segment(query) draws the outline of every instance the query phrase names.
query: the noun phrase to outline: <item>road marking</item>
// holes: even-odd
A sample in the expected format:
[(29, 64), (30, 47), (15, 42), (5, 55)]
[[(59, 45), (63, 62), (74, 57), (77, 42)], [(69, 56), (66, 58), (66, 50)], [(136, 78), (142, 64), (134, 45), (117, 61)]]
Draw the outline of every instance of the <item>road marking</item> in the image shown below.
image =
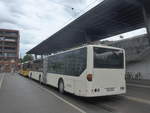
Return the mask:
[(0, 81), (0, 89), (1, 87), (3, 82), (4, 76), (4, 74), (3, 74)]
[(124, 96), (126, 99), (138, 102), (148, 104), (150, 104), (150, 100), (147, 100), (143, 99), (130, 96)]
[(131, 86), (144, 88), (150, 88), (150, 86), (146, 85), (142, 85), (138, 84), (127, 83), (127, 86)]
[[(50, 94), (56, 97), (56, 98), (58, 98), (58, 99), (71, 106), (71, 107), (73, 107), (74, 109), (78, 110), (80, 113), (86, 113), (85, 111), (78, 107), (74, 105), (68, 101), (57, 95), (57, 94), (43, 87), (38, 85), (38, 84), (36, 84), (36, 87), (38, 87), (38, 88), (45, 90), (47, 92)], [(34, 83), (34, 82), (31, 82)], [(35, 85), (34, 85), (35, 86)], [(38, 85), (38, 86), (37, 86)]]
[(110, 112), (119, 113), (121, 112), (117, 111), (117, 109), (108, 104), (102, 104), (101, 107), (105, 110)]

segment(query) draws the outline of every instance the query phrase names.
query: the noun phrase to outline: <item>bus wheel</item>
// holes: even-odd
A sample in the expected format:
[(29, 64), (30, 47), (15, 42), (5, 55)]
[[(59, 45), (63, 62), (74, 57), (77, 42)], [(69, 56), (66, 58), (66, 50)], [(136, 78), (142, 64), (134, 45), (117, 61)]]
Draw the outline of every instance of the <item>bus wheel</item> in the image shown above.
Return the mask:
[(58, 85), (58, 89), (61, 94), (65, 93), (64, 92), (64, 83), (62, 79), (60, 79)]
[(32, 73), (31, 71), (29, 78), (32, 78)]
[(39, 81), (41, 85), (41, 75), (39, 75)]

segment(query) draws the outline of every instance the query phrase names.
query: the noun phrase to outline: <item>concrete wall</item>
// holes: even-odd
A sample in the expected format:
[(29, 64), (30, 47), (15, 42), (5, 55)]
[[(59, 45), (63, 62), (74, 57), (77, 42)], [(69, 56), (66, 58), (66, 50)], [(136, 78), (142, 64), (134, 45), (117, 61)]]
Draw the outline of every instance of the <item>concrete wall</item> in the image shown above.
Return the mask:
[[(148, 37), (148, 35), (144, 34), (146, 35), (142, 35), (128, 39), (120, 40), (122, 41), (111, 42), (110, 44), (110, 42), (106, 45), (110, 45), (115, 47), (124, 48), (126, 52), (126, 56), (127, 70), (125, 71), (129, 72), (129, 75), (132, 75), (128, 77), (132, 79), (138, 79), (136, 78), (137, 76), (141, 79), (150, 79), (150, 47)], [(140, 73), (140, 78), (138, 74)]]
[(150, 58), (149, 60), (150, 56), (148, 56), (148, 57), (138, 62), (134, 62), (129, 64), (127, 64), (127, 70), (125, 71), (130, 72), (131, 75), (132, 73), (133, 79), (135, 79), (135, 75), (140, 72), (141, 76), (140, 80), (141, 79), (150, 79)]
[(124, 48), (126, 52), (126, 58), (127, 62), (134, 61), (136, 61), (138, 56), (140, 56), (141, 53), (143, 53), (143, 51), (149, 47), (149, 45), (148, 36), (146, 35), (142, 35), (128, 39), (123, 40), (115, 42), (109, 45), (116, 47), (123, 48)]

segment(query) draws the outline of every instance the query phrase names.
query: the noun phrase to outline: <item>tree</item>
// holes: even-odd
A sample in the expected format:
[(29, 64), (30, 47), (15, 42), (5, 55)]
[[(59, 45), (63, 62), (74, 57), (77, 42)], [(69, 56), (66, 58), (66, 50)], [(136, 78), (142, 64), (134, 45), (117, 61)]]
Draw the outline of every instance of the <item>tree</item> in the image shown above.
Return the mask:
[(23, 58), (19, 58), (19, 62), (22, 63), (23, 62)]
[(28, 54), (26, 54), (23, 58), (21, 62), (23, 63), (28, 61), (32, 61), (34, 59), (32, 55)]

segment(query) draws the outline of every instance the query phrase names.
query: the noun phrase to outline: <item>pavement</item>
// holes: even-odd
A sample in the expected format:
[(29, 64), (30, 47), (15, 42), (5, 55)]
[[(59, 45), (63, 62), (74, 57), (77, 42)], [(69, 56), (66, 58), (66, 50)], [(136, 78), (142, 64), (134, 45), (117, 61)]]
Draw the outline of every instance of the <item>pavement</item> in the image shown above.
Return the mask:
[(94, 98), (84, 98), (75, 96), (68, 93), (66, 93), (63, 95), (58, 93), (57, 89), (54, 88), (49, 86), (42, 85), (35, 81), (28, 78), (26, 78), (14, 73), (9, 74), (11, 73), (6, 74), (6, 72), (4, 75), (0, 74), (0, 81), (2, 81), (2, 84), (0, 88), (0, 113), (149, 113), (150, 111), (150, 88), (146, 87), (138, 87), (127, 85), (127, 92), (125, 95), (115, 96), (98, 97)]
[(127, 83), (132, 84), (145, 85), (150, 86), (150, 80), (127, 80)]
[(3, 81), (4, 77), (4, 73), (1, 73), (0, 76), (0, 88), (1, 88)]
[(61, 100), (52, 95), (48, 93), (42, 89), (38, 87), (31, 81), (16, 74), (16, 75), (11, 74), (11, 75), (6, 74), (4, 78), (3, 84), (0, 90), (0, 112), (3, 113), (62, 113), (62, 111), (65, 111), (65, 113), (80, 113), (80, 111), (78, 109), (74, 108), (68, 104), (67, 104)]
[(138, 98), (140, 101), (140, 99), (146, 101), (144, 102), (148, 103), (150, 103), (150, 102), (146, 102), (148, 101), (147, 100), (149, 101), (150, 100), (150, 80), (127, 80), (127, 87), (128, 85), (127, 90), (127, 94), (125, 95), (134, 95), (134, 98)]

